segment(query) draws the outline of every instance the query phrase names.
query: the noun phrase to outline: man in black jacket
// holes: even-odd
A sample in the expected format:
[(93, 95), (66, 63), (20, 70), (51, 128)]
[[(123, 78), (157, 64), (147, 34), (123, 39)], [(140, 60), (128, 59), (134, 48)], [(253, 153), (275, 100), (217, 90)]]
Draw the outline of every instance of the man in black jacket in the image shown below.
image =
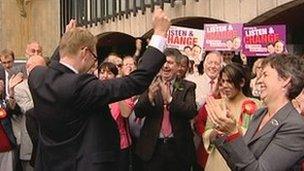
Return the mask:
[(64, 34), (60, 42), (59, 48), (60, 58), (59, 62), (53, 61), (49, 68), (45, 67), (37, 67), (32, 70), (29, 76), (29, 86), (33, 97), (35, 118), (38, 120), (39, 130), (37, 157), (35, 167), (36, 170), (54, 170), (58, 171), (75, 170), (88, 170), (92, 171), (113, 170), (117, 170), (117, 165), (119, 150), (119, 134), (115, 122), (112, 117), (109, 110), (108, 104), (113, 102), (122, 100), (143, 92), (147, 88), (162, 65), (165, 61), (165, 57), (162, 52), (165, 45), (165, 35), (170, 26), (170, 22), (168, 18), (161, 9), (155, 11), (153, 23), (155, 31), (149, 47), (143, 56), (142, 62), (139, 64), (138, 69), (126, 77), (104, 81), (100, 81), (94, 76), (86, 73), (94, 64), (96, 60), (96, 38), (84, 28), (74, 28)]
[(135, 107), (135, 115), (141, 118), (145, 117), (145, 121), (140, 133), (136, 146), (136, 153), (144, 162), (144, 170), (149, 170), (166, 171), (170, 170), (179, 171), (189, 171), (192, 163), (195, 161), (195, 150), (193, 140), (193, 135), (190, 124), (190, 120), (197, 114), (195, 99), (195, 91), (196, 85), (192, 82), (182, 79), (176, 78), (176, 74), (178, 71), (178, 62), (182, 56), (177, 49), (168, 49), (165, 51), (166, 61), (160, 73), (160, 76), (153, 81), (148, 90), (140, 96)]

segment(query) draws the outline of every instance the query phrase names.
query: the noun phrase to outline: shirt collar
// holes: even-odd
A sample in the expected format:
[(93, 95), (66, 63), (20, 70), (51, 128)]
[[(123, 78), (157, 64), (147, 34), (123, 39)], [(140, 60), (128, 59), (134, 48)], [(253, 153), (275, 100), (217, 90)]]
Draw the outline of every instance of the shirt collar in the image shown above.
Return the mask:
[(175, 78), (170, 81), (170, 82), (173, 87), (174, 82), (175, 84), (176, 78)]
[(206, 79), (208, 83), (211, 81), (211, 78), (205, 73), (201, 76), (205, 78), (203, 79)]
[(70, 69), (74, 72), (78, 74), (80, 72), (71, 65), (62, 61), (58, 62)]

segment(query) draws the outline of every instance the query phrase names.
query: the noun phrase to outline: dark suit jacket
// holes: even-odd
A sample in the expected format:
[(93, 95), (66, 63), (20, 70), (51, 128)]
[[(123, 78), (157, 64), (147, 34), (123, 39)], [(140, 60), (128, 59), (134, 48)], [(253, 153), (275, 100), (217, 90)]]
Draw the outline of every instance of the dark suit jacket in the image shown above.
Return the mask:
[(59, 61), (60, 59), (59, 50), (59, 46), (57, 47), (56, 48), (53, 53), (51, 57), (50, 58), (51, 61)]
[[(26, 72), (25, 65), (22, 64), (18, 66), (13, 66), (13, 68), (11, 68), (11, 72), (8, 75), (8, 79), (10, 79), (13, 74), (16, 74), (20, 72), (23, 73), (24, 77), (26, 77)], [(1, 64), (0, 67), (0, 79), (3, 80), (4, 83), (4, 87), (5, 87), (7, 83), (6, 82), (6, 78), (5, 80), (6, 75), (5, 70)], [(4, 89), (4, 93), (2, 94), (3, 98), (7, 95), (6, 94), (5, 89)]]
[(255, 133), (258, 128), (261, 121), (267, 110), (266, 108), (261, 109), (256, 112), (244, 137), (240, 137), (230, 142), (228, 142), (218, 139), (215, 142), (216, 146), (232, 170), (259, 171), (269, 171), (300, 170), (299, 165), (304, 156), (304, 122), (303, 118), (289, 102), (276, 113), (275, 115), (259, 132)]
[(26, 128), (30, 138), (33, 146), (32, 151), (32, 153), (30, 161), (31, 166), (35, 167), (35, 162), (37, 150), (38, 142), (38, 130), (39, 130), (37, 121), (34, 114), (34, 108), (27, 110), (25, 114), (26, 120)]
[(99, 171), (104, 170), (116, 170), (117, 166), (115, 162), (117, 162), (120, 150), (119, 135), (116, 124), (110, 113), (108, 104), (125, 99), (143, 92), (149, 85), (165, 61), (165, 56), (158, 50), (149, 46), (143, 57), (143, 61), (139, 64), (138, 69), (126, 77), (104, 81), (100, 81), (94, 76), (90, 74), (76, 74), (71, 70), (63, 65), (55, 61), (52, 62), (49, 68), (45, 67), (35, 67), (31, 72), (29, 76), (29, 85), (32, 95), (34, 103), (34, 113), (39, 125), (39, 138), (36, 163), (35, 164), (36, 170), (54, 170), (58, 171), (77, 170)]
[[(184, 80), (181, 83), (183, 88), (179, 90), (174, 90), (172, 96), (172, 100), (169, 106), (170, 115), (170, 119), (175, 140), (176, 144), (176, 151), (179, 157), (184, 161), (189, 163), (195, 161), (195, 150), (193, 140), (193, 135), (190, 124), (190, 120), (197, 114), (197, 110), (195, 100), (195, 91), (196, 85), (192, 82)], [(135, 113), (137, 117), (145, 117), (145, 121), (140, 133), (140, 136), (137, 143), (136, 150), (137, 155), (144, 161), (148, 161), (152, 158), (160, 132), (163, 115), (163, 101), (162, 96), (159, 91), (156, 97), (155, 102), (155, 107), (150, 102), (148, 96), (148, 91), (141, 95), (135, 107)]]

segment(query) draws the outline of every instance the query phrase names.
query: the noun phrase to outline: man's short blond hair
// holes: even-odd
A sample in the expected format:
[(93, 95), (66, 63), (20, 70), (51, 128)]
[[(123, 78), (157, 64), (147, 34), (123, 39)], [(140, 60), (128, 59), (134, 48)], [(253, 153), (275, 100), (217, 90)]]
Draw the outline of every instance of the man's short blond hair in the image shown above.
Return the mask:
[(88, 30), (83, 28), (77, 27), (78, 28), (74, 28), (67, 32), (63, 35), (60, 41), (59, 48), (60, 57), (67, 55), (76, 55), (81, 48), (86, 47), (87, 47), (91, 50), (95, 50), (96, 48), (97, 40), (94, 36), (94, 35), (89, 32)]
[(0, 53), (0, 57), (3, 58), (1, 57), (5, 58), (12, 57), (14, 60), (15, 58), (15, 56), (13, 51), (9, 49), (3, 49)]

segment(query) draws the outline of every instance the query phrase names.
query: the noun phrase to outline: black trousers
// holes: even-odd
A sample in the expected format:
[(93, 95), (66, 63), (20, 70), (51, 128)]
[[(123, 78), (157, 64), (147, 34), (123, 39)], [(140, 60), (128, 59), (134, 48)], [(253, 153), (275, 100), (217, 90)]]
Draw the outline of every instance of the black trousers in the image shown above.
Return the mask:
[(132, 140), (133, 143), (131, 147), (132, 159), (133, 160), (129, 162), (132, 162), (132, 171), (141, 171), (145, 170), (143, 168), (143, 162), (139, 156), (135, 153), (136, 143), (137, 143), (137, 139), (133, 137)]
[(172, 171), (170, 170), (179, 171), (190, 171), (191, 165), (190, 163), (187, 163), (179, 158), (177, 154), (177, 151), (174, 138), (170, 138), (168, 139), (158, 139), (155, 151), (151, 160), (147, 162), (144, 162), (144, 170), (147, 171)]
[(130, 147), (129, 146), (128, 148), (121, 150), (120, 154), (119, 165), (119, 171), (129, 171), (130, 157)]
[(19, 145), (12, 151), (14, 152), (13, 159), (13, 167), (14, 171), (20, 171), (24, 170), (22, 168), (21, 161), (19, 157), (20, 153), (20, 145)]

